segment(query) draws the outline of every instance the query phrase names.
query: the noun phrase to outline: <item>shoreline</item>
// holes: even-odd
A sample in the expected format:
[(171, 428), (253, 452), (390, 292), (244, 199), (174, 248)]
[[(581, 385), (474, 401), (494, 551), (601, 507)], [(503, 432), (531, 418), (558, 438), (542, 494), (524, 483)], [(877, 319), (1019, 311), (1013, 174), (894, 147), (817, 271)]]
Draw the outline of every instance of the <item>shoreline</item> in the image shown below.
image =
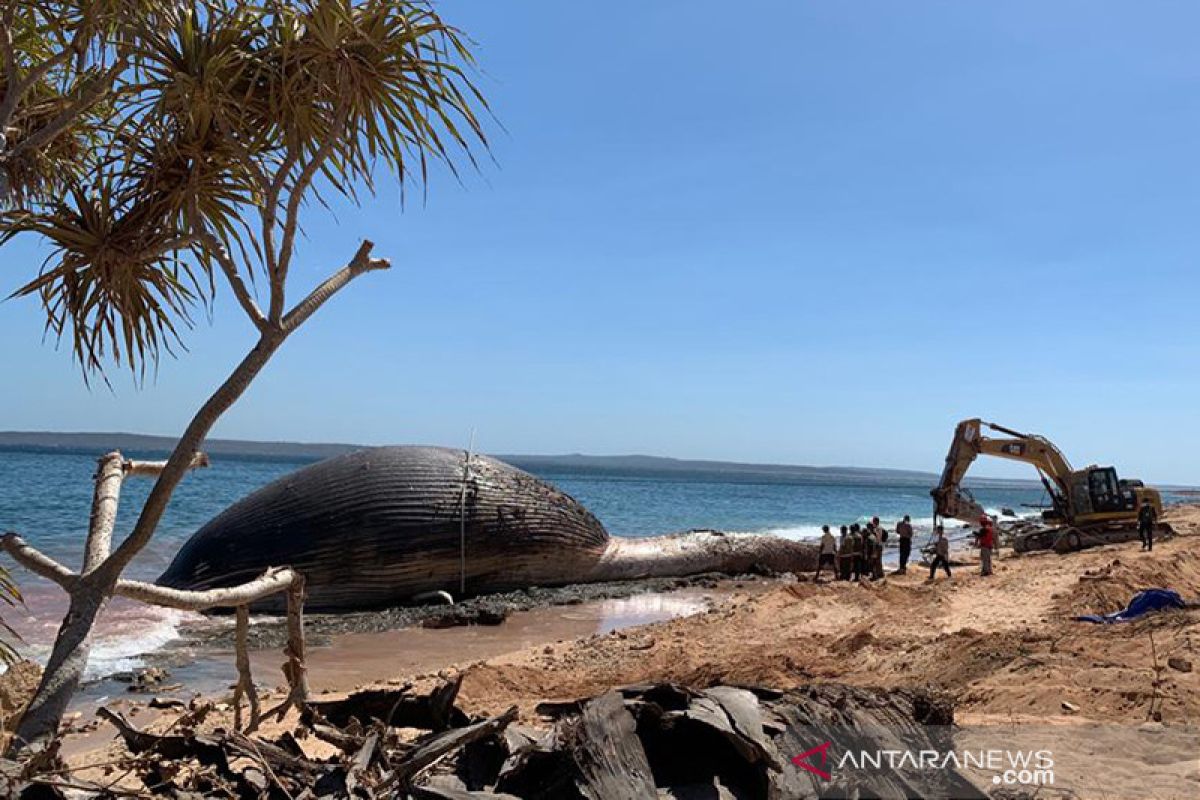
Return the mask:
[[(761, 591), (777, 579), (753, 574), (738, 576), (706, 573), (678, 578), (657, 578), (555, 587), (540, 587), (476, 597), (451, 605), (404, 606), (342, 614), (306, 614), (306, 638), (312, 670), (339, 663), (338, 646), (350, 643), (372, 664), (387, 667), (389, 647), (440, 635), (445, 641), (440, 661), (458, 645), (469, 645), (472, 632), (487, 632), (485, 655), (496, 655), (528, 644), (512, 623), (543, 630), (542, 644), (562, 639), (601, 633), (702, 611), (711, 601), (738, 591)], [(89, 681), (78, 694), (70, 710), (87, 713), (110, 699), (124, 696), (186, 699), (197, 693), (218, 693), (235, 680), (232, 616), (218, 616), (199, 623), (185, 622), (180, 628), (180, 638), (139, 657), (145, 666)], [(282, 680), (277, 672), (286, 638), (286, 618), (272, 616), (252, 617), (248, 640), (256, 682), (270, 687)], [(143, 674), (164, 675), (161, 680), (133, 693), (130, 678)], [(584, 621), (583, 625), (562, 624), (569, 617)], [(436, 666), (427, 657), (419, 662), (429, 667)]]

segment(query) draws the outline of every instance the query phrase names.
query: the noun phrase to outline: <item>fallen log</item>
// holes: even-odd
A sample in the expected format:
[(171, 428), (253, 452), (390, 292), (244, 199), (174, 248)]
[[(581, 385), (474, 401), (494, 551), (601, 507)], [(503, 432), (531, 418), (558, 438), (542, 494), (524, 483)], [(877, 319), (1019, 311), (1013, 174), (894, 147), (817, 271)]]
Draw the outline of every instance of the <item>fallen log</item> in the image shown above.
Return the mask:
[(425, 695), (412, 695), (408, 686), (395, 688), (361, 690), (341, 699), (309, 701), (308, 706), (326, 720), (339, 727), (345, 727), (354, 719), (365, 725), (373, 719), (394, 727), (408, 727), (440, 731), (468, 724), (469, 718), (454, 705), (463, 679), (460, 675), (455, 679), (441, 684)]
[(393, 778), (380, 787), (381, 790), (397, 783), (404, 785), (415, 775), (446, 754), (459, 749), (472, 742), (498, 733), (517, 718), (518, 709), (514, 706), (502, 714), (466, 727), (450, 730), (433, 736), (420, 743), (405, 755), (402, 761), (393, 767)]

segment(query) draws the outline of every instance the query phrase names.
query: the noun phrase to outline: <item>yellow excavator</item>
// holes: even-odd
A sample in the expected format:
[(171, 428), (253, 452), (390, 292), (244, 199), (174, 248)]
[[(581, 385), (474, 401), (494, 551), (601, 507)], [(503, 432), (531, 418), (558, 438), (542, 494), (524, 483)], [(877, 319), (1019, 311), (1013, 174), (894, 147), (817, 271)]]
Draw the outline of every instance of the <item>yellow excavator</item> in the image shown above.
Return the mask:
[[(1138, 515), (1144, 505), (1149, 504), (1154, 508), (1156, 521), (1162, 516), (1161, 492), (1144, 485), (1141, 480), (1120, 480), (1114, 467), (1091, 466), (1075, 471), (1060, 450), (1044, 436), (1022, 433), (976, 418), (962, 421), (957, 425), (939, 484), (932, 492), (935, 517), (953, 518), (976, 524), (984, 511), (961, 481), (977, 456), (988, 455), (1029, 463), (1035, 467), (1050, 498), (1051, 506), (1043, 512), (1044, 527), (1016, 535), (1012, 543), (1017, 552), (1052, 548), (1062, 553), (1101, 543), (1129, 540), (1136, 537)], [(1158, 531), (1168, 535), (1172, 530), (1165, 523), (1158, 523)], [(984, 430), (998, 432), (1002, 437), (988, 436)]]

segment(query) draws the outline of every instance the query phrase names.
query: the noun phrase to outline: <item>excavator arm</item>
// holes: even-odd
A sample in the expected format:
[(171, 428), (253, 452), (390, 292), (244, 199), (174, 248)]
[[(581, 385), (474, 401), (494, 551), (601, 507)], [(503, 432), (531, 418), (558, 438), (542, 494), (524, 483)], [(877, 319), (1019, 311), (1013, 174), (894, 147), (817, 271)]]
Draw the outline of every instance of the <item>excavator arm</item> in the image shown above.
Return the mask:
[[(976, 418), (962, 421), (957, 425), (938, 486), (931, 491), (935, 504), (935, 514), (942, 517), (958, 519), (974, 523), (984, 511), (961, 483), (970, 466), (979, 455), (984, 454), (1032, 464), (1036, 468), (1058, 512), (1065, 512), (1069, 488), (1070, 464), (1059, 449), (1044, 437), (1020, 433)], [(1004, 434), (1008, 438), (997, 438), (984, 435), (984, 428)]]

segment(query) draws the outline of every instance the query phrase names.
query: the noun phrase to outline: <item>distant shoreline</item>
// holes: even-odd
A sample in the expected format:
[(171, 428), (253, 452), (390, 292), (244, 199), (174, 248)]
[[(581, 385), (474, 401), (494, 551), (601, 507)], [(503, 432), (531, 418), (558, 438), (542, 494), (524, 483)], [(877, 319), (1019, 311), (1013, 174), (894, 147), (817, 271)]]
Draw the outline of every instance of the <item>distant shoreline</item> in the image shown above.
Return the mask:
[[(939, 476), (934, 472), (880, 468), (767, 464), (682, 459), (640, 455), (599, 456), (582, 454), (532, 455), (496, 454), (496, 458), (527, 470), (581, 469), (594, 472), (629, 471), (663, 474), (717, 474), (727, 477), (826, 483), (842, 481), (875, 483), (884, 482), (929, 487), (936, 484)], [(131, 455), (146, 457), (167, 455), (177, 441), (173, 437), (126, 433), (0, 431), (0, 451), (15, 451), (90, 455), (118, 449)], [(314, 443), (255, 441), (213, 438), (206, 441), (204, 449), (210, 456), (257, 460), (316, 461), (371, 446), (345, 443)], [(1038, 481), (1018, 479), (970, 478), (967, 485), (978, 488), (1040, 488)]]

